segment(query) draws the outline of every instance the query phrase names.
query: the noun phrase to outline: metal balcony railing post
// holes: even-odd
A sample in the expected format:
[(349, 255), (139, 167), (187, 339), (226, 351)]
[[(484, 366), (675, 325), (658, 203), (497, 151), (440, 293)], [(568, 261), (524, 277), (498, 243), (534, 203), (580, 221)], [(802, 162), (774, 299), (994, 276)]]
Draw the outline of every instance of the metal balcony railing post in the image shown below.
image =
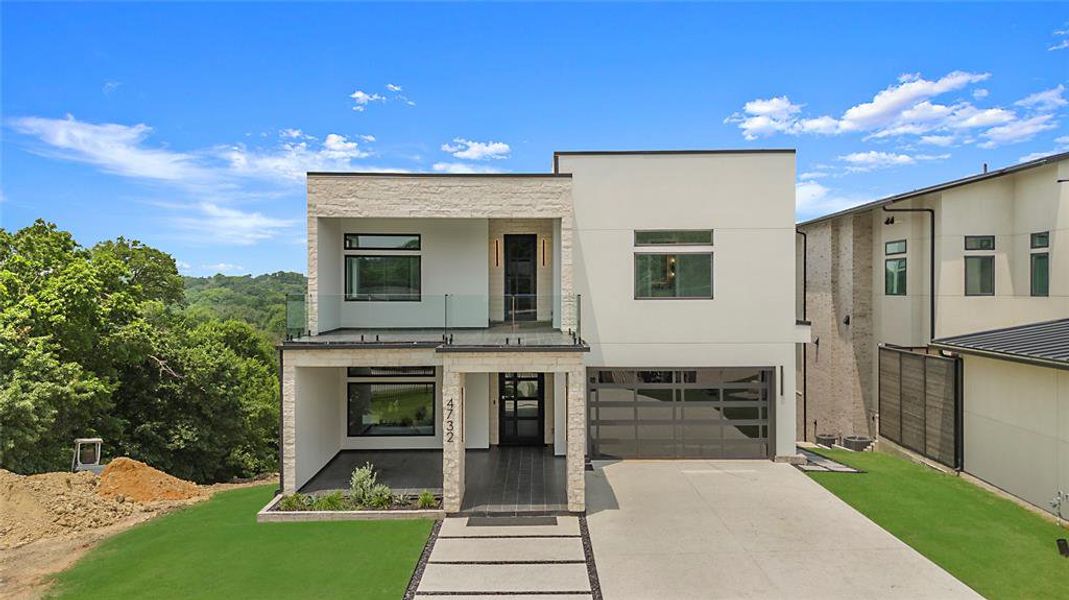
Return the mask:
[(443, 301), (443, 317), (444, 335), (447, 336), (449, 329), (448, 318), (448, 314), (449, 294), (445, 294)]

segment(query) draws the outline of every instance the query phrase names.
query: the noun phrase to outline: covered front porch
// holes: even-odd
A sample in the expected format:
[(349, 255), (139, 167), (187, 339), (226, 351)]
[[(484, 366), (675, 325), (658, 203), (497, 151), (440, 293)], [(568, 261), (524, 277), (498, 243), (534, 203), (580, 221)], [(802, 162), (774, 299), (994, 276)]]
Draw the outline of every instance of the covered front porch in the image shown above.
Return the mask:
[[(460, 512), (467, 514), (519, 515), (554, 514), (567, 512), (565, 458), (553, 455), (552, 448), (544, 446), (497, 446), (482, 450), (466, 450), (465, 496)], [(348, 489), (351, 471), (369, 462), (374, 465), (380, 482), (390, 486), (396, 493), (415, 495), (425, 490), (439, 495), (443, 493), (442, 452), (434, 450), (346, 450), (340, 452), (300, 489), (301, 493), (313, 494)]]
[(313, 493), (348, 489), (352, 470), (371, 462), (381, 482), (402, 494), (415, 495), (425, 490), (441, 495), (445, 512), (475, 514), (554, 514), (584, 511), (585, 415), (585, 373), (580, 352), (573, 346), (567, 349), (512, 351), (464, 351), (427, 348), (283, 347), (282, 486), (284, 493)]

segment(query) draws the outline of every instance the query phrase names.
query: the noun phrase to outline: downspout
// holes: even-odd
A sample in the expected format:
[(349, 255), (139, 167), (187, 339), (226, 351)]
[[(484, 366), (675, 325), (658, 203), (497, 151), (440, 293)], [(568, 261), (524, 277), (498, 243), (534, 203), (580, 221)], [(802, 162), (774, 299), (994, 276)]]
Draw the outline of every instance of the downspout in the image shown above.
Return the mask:
[(934, 209), (928, 208), (900, 208), (896, 209), (884, 207), (881, 209), (886, 212), (906, 212), (910, 213), (921, 212), (926, 212), (929, 216), (930, 242), (930, 279), (929, 283), (930, 303), (930, 334), (929, 343), (936, 338), (936, 288), (935, 265), (936, 252), (935, 225), (935, 213)]
[(283, 361), (284, 354), (281, 344), (278, 347), (278, 366), (279, 395), (278, 446), (279, 483), (276, 495), (282, 494), (284, 489), (284, 468), (283, 445)]
[[(808, 343), (802, 344), (803, 356), (802, 372), (803, 384), (802, 388), (803, 396), (802, 416), (803, 430), (803, 441), (808, 441), (807, 432), (808, 432), (807, 419), (807, 390), (808, 386), (807, 367), (807, 349)], [(801, 235), (803, 242), (803, 260), (802, 311), (802, 319), (808, 322), (807, 314), (807, 233), (796, 229), (796, 234)]]

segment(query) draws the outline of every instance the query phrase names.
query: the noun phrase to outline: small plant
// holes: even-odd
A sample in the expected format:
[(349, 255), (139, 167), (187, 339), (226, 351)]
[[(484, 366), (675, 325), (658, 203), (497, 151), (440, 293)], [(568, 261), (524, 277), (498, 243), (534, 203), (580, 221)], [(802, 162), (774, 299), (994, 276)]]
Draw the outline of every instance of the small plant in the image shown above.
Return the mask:
[(339, 490), (322, 496), (316, 497), (312, 505), (312, 510), (323, 511), (337, 511), (349, 509), (349, 502)]
[(370, 491), (366, 505), (374, 509), (383, 510), (389, 509), (393, 504), (395, 500), (395, 496), (390, 488), (383, 484), (376, 484)]
[(309, 509), (313, 503), (312, 497), (300, 493), (296, 493), (283, 497), (278, 504), (278, 510), (283, 511), (299, 511)]
[(417, 499), (417, 506), (421, 509), (432, 509), (437, 507), (437, 499), (430, 491), (424, 490), (419, 495)]
[(351, 476), (350, 483), (351, 500), (358, 506), (366, 506), (370, 505), (372, 491), (377, 485), (377, 476), (371, 463), (366, 463), (365, 465), (354, 470)]

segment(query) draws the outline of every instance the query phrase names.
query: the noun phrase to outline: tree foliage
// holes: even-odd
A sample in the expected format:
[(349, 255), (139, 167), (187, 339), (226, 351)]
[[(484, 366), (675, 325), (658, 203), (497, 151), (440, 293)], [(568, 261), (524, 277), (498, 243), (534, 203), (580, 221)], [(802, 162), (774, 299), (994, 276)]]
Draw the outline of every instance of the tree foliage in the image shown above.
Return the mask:
[(274, 357), (268, 337), (249, 323), (189, 311), (183, 283), (169, 254), (122, 237), (86, 249), (54, 225), (40, 221), (14, 233), (0, 229), (0, 467), (25, 474), (68, 467), (73, 437), (101, 435), (111, 451), (144, 461), (179, 476), (205, 482), (251, 475), (275, 467), (278, 391)]

